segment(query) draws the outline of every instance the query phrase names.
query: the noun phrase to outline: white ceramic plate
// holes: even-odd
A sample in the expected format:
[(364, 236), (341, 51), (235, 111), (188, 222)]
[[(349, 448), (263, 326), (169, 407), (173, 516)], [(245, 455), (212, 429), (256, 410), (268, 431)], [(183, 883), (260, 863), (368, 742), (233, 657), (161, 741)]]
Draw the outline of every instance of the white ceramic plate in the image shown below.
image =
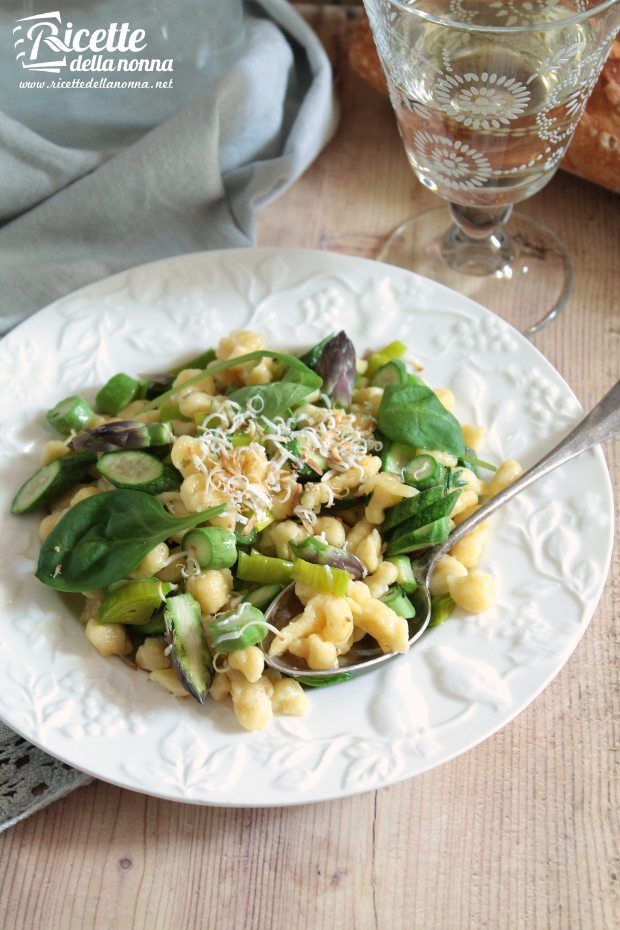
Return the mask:
[[(229, 706), (178, 701), (118, 660), (99, 657), (61, 598), (32, 577), (38, 550), (38, 517), (4, 517), (0, 561), (0, 716), (19, 733), (57, 757), (106, 781), (166, 798), (204, 804), (263, 806), (319, 801), (376, 788), (421, 773), (467, 750), (502, 727), (533, 699), (561, 668), (586, 628), (604, 585), (612, 544), (612, 499), (608, 473), (601, 452), (589, 452), (522, 494), (497, 517), (483, 567), (496, 576), (498, 607), (477, 619), (462, 614), (428, 633), (409, 655), (360, 680), (311, 693), (312, 712), (305, 719), (278, 717), (263, 733), (241, 733)], [(43, 413), (63, 396), (82, 391), (89, 397), (114, 371), (153, 372), (213, 344), (233, 327), (262, 330), (273, 347), (300, 348), (312, 344), (329, 331), (344, 327), (361, 351), (400, 337), (424, 365), (429, 384), (453, 389), (460, 420), (486, 425), (488, 432), (481, 456), (498, 461), (510, 456), (530, 465), (580, 418), (580, 406), (564, 381), (536, 349), (506, 324), (470, 300), (409, 272), (366, 260), (315, 251), (254, 249), (171, 258), (117, 275), (64, 298), (29, 319), (0, 343), (0, 511), (6, 515), (16, 488), (37, 467), (41, 444), (50, 436)]]

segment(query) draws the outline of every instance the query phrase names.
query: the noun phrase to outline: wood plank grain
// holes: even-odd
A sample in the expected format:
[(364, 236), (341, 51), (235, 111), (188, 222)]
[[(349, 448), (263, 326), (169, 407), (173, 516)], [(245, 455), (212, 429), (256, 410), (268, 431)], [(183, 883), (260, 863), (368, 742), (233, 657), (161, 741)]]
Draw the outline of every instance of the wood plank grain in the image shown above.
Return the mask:
[[(191, 807), (152, 799), (96, 782), (15, 827), (0, 839), (0, 927), (4, 930), (179, 930), (243, 927), (247, 930), (327, 930), (339, 925), (359, 930), (611, 930), (618, 927), (613, 891), (619, 874), (614, 855), (618, 801), (612, 761), (619, 748), (613, 720), (618, 718), (614, 620), (620, 604), (620, 575), (616, 561), (608, 587), (585, 637), (560, 675), (526, 711), (500, 733), (442, 768), (385, 790), (343, 801), (281, 810), (234, 810)], [(345, 55), (351, 12), (328, 6), (311, 15), (334, 59), (343, 114), (339, 134), (303, 178), (262, 214), (260, 244), (325, 248), (372, 257), (385, 234), (406, 217), (435, 205), (435, 198), (417, 184), (405, 160), (389, 106), (348, 72)], [(526, 208), (560, 231), (575, 262), (575, 293), (561, 322), (537, 336), (536, 344), (567, 379), (584, 405), (591, 405), (617, 377), (620, 358), (620, 320), (617, 309), (620, 221), (617, 197), (566, 175), (558, 175)], [(607, 450), (613, 475), (620, 474), (618, 445)]]

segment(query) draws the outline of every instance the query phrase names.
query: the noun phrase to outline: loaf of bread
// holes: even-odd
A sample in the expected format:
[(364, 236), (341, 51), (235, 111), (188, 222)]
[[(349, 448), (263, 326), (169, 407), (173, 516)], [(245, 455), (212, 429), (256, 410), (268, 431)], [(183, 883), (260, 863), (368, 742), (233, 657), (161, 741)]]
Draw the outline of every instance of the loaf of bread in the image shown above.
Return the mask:
[(604, 67), (562, 163), (563, 168), (610, 189), (620, 193), (620, 41), (617, 40), (612, 47), (611, 53)]
[[(620, 41), (616, 40), (564, 159), (560, 167), (620, 194)], [(368, 23), (364, 18), (359, 24), (354, 35), (350, 51), (350, 62), (353, 70), (377, 91), (387, 95), (387, 86)]]

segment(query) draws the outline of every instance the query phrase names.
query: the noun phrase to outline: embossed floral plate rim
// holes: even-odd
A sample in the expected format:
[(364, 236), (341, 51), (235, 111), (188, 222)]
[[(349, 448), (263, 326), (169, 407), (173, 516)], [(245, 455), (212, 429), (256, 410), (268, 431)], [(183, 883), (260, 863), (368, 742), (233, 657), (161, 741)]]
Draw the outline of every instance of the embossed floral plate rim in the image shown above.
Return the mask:
[[(355, 682), (311, 693), (312, 712), (308, 718), (277, 718), (263, 734), (240, 733), (229, 708), (178, 702), (117, 660), (104, 660), (90, 647), (66, 603), (31, 577), (38, 520), (7, 517), (0, 545), (0, 669), (5, 685), (0, 696), (0, 717), (24, 737), (69, 764), (122, 787), (184, 802), (229, 806), (283, 806), (343, 797), (397, 782), (445, 763), (497, 732), (536, 697), (563, 666), (583, 634), (602, 591), (610, 559), (613, 530), (611, 485), (602, 453), (596, 449), (521, 495), (497, 518), (485, 563), (498, 578), (499, 607), (475, 621), (461, 616), (430, 632), (411, 655)], [(461, 419), (491, 426), (483, 452), (498, 460), (513, 455), (528, 465), (570, 428), (582, 412), (572, 392), (546, 359), (512, 328), (471, 300), (410, 272), (364, 259), (319, 251), (257, 248), (180, 256), (145, 265), (103, 280), (59, 300), (20, 325), (0, 343), (0, 506), (5, 515), (16, 487), (36, 465), (38, 448), (46, 435), (43, 412), (59, 398), (88, 386), (87, 395), (113, 372), (157, 370), (237, 326), (265, 331), (272, 345), (303, 347), (337, 325), (348, 329), (361, 349), (399, 337), (410, 344), (432, 385), (452, 387)]]

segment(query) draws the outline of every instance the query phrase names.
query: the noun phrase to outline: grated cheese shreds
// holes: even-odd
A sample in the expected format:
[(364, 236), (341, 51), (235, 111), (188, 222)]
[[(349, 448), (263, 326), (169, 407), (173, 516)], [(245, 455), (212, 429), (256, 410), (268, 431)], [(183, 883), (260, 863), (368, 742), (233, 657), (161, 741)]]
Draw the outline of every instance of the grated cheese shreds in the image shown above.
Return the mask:
[[(258, 522), (268, 519), (275, 494), (284, 494), (286, 502), (294, 492), (296, 474), (305, 465), (310, 467), (327, 490), (327, 506), (332, 506), (336, 495), (328, 483), (336, 474), (358, 468), (361, 482), (365, 476), (360, 460), (381, 446), (373, 437), (375, 422), (371, 416), (307, 404), (294, 417), (270, 419), (261, 415), (260, 398), (254, 398), (246, 410), (232, 400), (223, 400), (215, 411), (204, 418), (196, 448), (190, 457), (195, 470), (205, 476), (205, 495), (214, 492), (227, 501), (239, 522), (246, 523), (250, 520)], [(293, 511), (307, 529), (312, 529), (318, 516), (312, 509), (298, 505)], [(251, 459), (261, 465), (265, 460), (266, 469), (261, 481), (251, 480), (246, 471), (252, 472)], [(250, 441), (240, 445), (233, 440), (241, 436)]]
[(318, 514), (308, 508), (304, 508), (298, 505), (293, 512), (298, 517), (304, 528), (307, 531), (312, 534), (315, 525), (318, 519)]

